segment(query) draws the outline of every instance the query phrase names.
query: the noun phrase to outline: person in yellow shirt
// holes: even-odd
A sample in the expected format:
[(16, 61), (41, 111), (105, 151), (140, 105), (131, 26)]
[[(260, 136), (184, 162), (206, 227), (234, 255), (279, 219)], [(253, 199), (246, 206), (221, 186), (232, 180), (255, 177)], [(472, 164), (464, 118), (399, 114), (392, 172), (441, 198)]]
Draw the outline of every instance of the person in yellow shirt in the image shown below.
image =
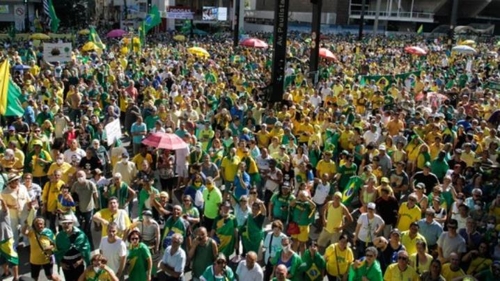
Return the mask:
[(463, 145), (464, 149), (462, 152), (461, 156), (461, 160), (465, 162), (468, 168), (469, 167), (473, 167), (476, 156), (475, 152), (471, 150), (471, 143), (468, 142)]
[(43, 268), (48, 280), (59, 280), (57, 274), (53, 272), (53, 264), (51, 258), (52, 254), (55, 249), (55, 235), (51, 230), (45, 227), (45, 219), (42, 217), (38, 217), (33, 220), (32, 224), (27, 224), (22, 228), (22, 233), (29, 238), (31, 247), (30, 252), (31, 276), (34, 280), (38, 280), (40, 270)]
[(25, 172), (30, 172), (33, 176), (33, 181), (41, 186), (43, 186), (47, 180), (47, 174), (46, 170), (48, 164), (49, 165), (53, 162), (49, 152), (41, 148), (43, 144), (41, 140), (34, 140), (32, 144), (33, 144), (33, 151), (29, 153), (25, 160)]
[(334, 277), (333, 279), (337, 278), (341, 281), (343, 276), (347, 276), (348, 272), (350, 266), (354, 260), (353, 250), (348, 246), (348, 238), (346, 234), (342, 234), (339, 239), (337, 243), (332, 244), (326, 248), (324, 256), (326, 263), (326, 270), (329, 277)]
[(405, 250), (401, 250), (397, 253), (398, 257), (398, 261), (388, 266), (384, 275), (384, 281), (419, 281), (419, 276), (414, 268), (409, 265), (409, 255)]
[(454, 252), (450, 254), (450, 261), (449, 263), (445, 263), (442, 267), (441, 275), (447, 280), (453, 280), (456, 278), (462, 277), (466, 275), (464, 271), (460, 268), (460, 261), (459, 256), (458, 254)]
[(316, 167), (316, 177), (320, 178), (323, 176), (322, 175), (326, 174), (330, 175), (329, 180), (331, 180), (337, 173), (337, 168), (335, 162), (331, 160), (331, 158), (333, 154), (331, 151), (325, 151), (323, 155), (323, 159), (319, 161)]
[(412, 222), (416, 222), (421, 219), (421, 209), (416, 205), (417, 199), (415, 195), (411, 194), (408, 198), (408, 202), (402, 203), (399, 209), (398, 214), (397, 228), (401, 231), (405, 231), (409, 230)]
[(107, 231), (108, 225), (112, 222), (116, 224), (117, 230), (117, 237), (123, 238), (126, 234), (126, 232), (129, 228), (131, 224), (131, 221), (128, 215), (128, 211), (119, 208), (118, 197), (111, 197), (108, 201), (108, 208), (103, 209), (97, 212), (93, 217), (94, 222), (100, 223), (102, 225), (102, 229), (101, 236), (104, 237), (107, 235)]
[(56, 159), (56, 162), (51, 164), (47, 173), (49, 177), (53, 175), (55, 171), (60, 171), (62, 175), (60, 179), (66, 184), (68, 185), (72, 185), (75, 176), (77, 171), (77, 168), (68, 163), (64, 161), (64, 156), (63, 154), (59, 154)]
[(56, 230), (57, 205), (58, 200), (58, 196), (60, 193), (62, 188), (65, 184), (61, 179), (62, 173), (60, 170), (56, 170), (51, 177), (50, 181), (46, 183), (43, 187), (42, 194), (42, 214), (45, 214), (49, 221), (51, 230), (55, 232)]
[(406, 231), (402, 231), (401, 236), (401, 242), (410, 256), (417, 253), (417, 243), (420, 241), (426, 242), (426, 241), (425, 237), (420, 234), (419, 231), (419, 226), (417, 222), (412, 222), (410, 225), (410, 229)]
[(224, 182), (226, 184), (226, 188), (228, 185), (232, 184), (236, 175), (238, 169), (239, 161), (240, 163), (240, 158), (236, 156), (236, 148), (231, 148), (229, 155), (224, 157), (222, 161), (221, 166), (220, 174), (222, 175)]
[(147, 146), (142, 144), (141, 145), (139, 151), (139, 153), (135, 155), (132, 159), (132, 161), (136, 166), (137, 169), (140, 169), (142, 166), (143, 161), (147, 161), (150, 166), (153, 164), (153, 158), (151, 154), (147, 152)]
[(78, 279), (78, 281), (85, 281), (89, 280), (102, 281), (118, 281), (119, 279), (111, 268), (107, 266), (107, 259), (101, 254), (95, 254), (91, 259), (91, 264), (86, 266), (88, 267), (85, 270)]

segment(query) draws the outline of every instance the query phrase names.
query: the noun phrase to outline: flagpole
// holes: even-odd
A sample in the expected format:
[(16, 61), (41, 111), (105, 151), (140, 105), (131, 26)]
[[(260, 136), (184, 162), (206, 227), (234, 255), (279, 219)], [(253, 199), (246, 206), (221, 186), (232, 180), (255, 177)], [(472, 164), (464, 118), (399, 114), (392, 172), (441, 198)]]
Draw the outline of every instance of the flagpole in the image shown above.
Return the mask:
[(28, 32), (30, 31), (29, 26), (30, 28), (29, 13), (29, 0), (24, 0), (25, 2), (25, 31)]

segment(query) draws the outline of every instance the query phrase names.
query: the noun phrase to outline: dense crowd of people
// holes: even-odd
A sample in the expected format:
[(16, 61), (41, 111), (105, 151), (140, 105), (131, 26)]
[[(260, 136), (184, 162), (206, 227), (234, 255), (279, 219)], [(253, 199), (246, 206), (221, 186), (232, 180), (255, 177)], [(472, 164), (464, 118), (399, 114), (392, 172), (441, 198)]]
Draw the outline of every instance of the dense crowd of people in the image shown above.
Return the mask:
[[(18, 248), (30, 247), (31, 278), (37, 280), (42, 269), (49, 280), (59, 280), (60, 268), (66, 280), (184, 280), (188, 271), (194, 281), (345, 280), (353, 281), (430, 280), (493, 280), (500, 277), (500, 227), (499, 154), (500, 136), (496, 111), (499, 99), (494, 86), (500, 77), (495, 46), (492, 42), (476, 42), (477, 55), (452, 53), (449, 45), (419, 36), (367, 37), (359, 43), (350, 35), (323, 35), (321, 44), (335, 53), (336, 60), (321, 60), (318, 83), (313, 85), (308, 68), (309, 46), (305, 34), (290, 35), (283, 102), (268, 103), (272, 50), (234, 47), (228, 39), (207, 37), (177, 42), (170, 36), (152, 40), (137, 53), (117, 44), (108, 44), (108, 49), (85, 53), (75, 48), (71, 62), (44, 62), (41, 50), (29, 44), (5, 43), (0, 60), (11, 60), (13, 81), (20, 87), (24, 115), (3, 117), (0, 163), (4, 185), (0, 199), (0, 253), (4, 276), (19, 278)], [(185, 148), (173, 150), (155, 148), (141, 143), (151, 133), (174, 134), (186, 144)], [(125, 137), (108, 141), (105, 126), (118, 119)], [(429, 51), (424, 57), (410, 54), (403, 49), (411, 44)], [(209, 57), (187, 51), (191, 45), (207, 49)]]

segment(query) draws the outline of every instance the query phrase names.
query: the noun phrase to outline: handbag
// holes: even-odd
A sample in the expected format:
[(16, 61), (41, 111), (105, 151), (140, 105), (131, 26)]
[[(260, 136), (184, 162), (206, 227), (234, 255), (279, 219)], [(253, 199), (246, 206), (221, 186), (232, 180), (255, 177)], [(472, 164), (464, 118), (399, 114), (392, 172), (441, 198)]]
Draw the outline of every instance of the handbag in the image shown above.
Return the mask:
[(296, 235), (300, 234), (300, 229), (297, 223), (295, 222), (289, 222), (288, 225), (287, 230), (287, 234), (290, 235)]

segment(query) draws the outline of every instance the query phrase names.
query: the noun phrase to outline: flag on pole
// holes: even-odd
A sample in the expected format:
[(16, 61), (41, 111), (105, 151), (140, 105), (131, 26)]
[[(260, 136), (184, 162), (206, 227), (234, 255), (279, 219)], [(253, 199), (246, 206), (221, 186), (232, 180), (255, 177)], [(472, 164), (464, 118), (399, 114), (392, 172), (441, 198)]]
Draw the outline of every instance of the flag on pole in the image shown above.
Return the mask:
[(99, 36), (94, 27), (90, 27), (89, 29), (90, 29), (89, 37), (89, 41), (94, 43), (99, 49), (104, 50), (106, 49), (106, 47), (102, 42)]
[(53, 4), (52, 0), (43, 0), (43, 6), (44, 12), (47, 17), (47, 24), (50, 28), (51, 32), (56, 33), (59, 27), (60, 20), (59, 19), (56, 14)]
[(359, 189), (363, 186), (364, 182), (360, 177), (356, 176), (352, 176), (346, 186), (340, 188), (345, 188), (342, 195), (342, 203), (345, 205), (350, 205), (352, 201), (359, 192)]
[(146, 40), (146, 21), (142, 21), (138, 29), (140, 42), (141, 46), (141, 48), (145, 46)]
[(0, 113), (1, 115), (5, 115), (7, 108), (7, 100), (8, 88), (10, 77), (10, 65), (8, 60), (4, 60), (4, 61), (0, 67)]
[(145, 33), (146, 33), (153, 28), (161, 23), (161, 18), (160, 13), (157, 6), (155, 5), (153, 5), (148, 15), (145, 19)]
[(420, 25), (420, 26), (417, 31), (417, 34), (422, 34), (423, 32), (423, 25)]

